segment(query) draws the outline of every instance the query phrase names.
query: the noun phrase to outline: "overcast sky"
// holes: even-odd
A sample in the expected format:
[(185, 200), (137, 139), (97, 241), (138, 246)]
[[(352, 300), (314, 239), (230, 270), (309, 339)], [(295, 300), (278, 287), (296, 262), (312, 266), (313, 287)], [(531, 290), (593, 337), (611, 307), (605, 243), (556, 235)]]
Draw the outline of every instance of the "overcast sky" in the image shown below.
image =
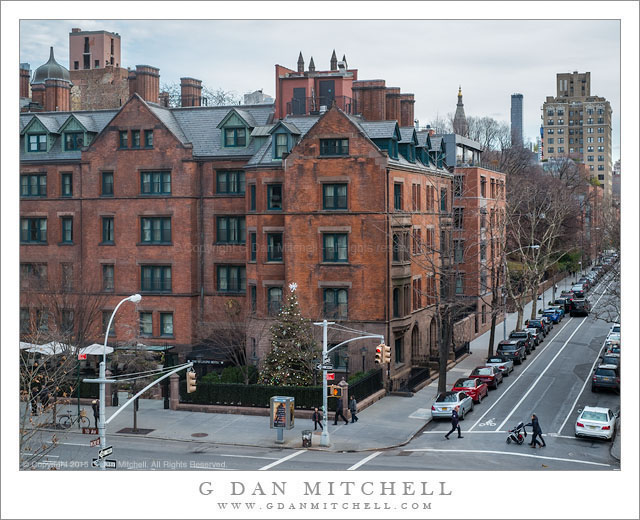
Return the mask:
[(311, 21), (249, 20), (207, 21), (173, 20), (27, 20), (20, 22), (20, 61), (30, 63), (32, 70), (47, 61), (52, 45), (58, 62), (69, 68), (68, 39), (72, 26), (85, 30), (105, 30), (121, 34), (122, 66), (135, 68), (138, 63), (159, 67), (161, 84), (175, 82), (185, 75), (201, 79), (208, 88), (230, 90), (240, 95), (256, 89), (275, 95), (274, 65), (279, 64), (295, 70), (299, 51), (303, 54), (306, 69), (312, 55), (317, 69), (326, 71), (334, 48), (339, 60), (345, 54), (350, 68), (358, 69), (358, 79), (385, 79), (387, 86), (399, 86), (403, 92), (415, 93), (415, 116), (422, 125), (455, 111), (458, 85), (462, 86), (465, 111), (468, 116), (489, 116), (501, 121), (510, 122), (510, 95), (517, 92), (524, 95), (524, 138), (534, 140), (539, 133), (541, 108), (546, 96), (555, 95), (555, 73), (574, 71), (591, 72), (592, 94), (608, 98), (613, 109), (613, 161), (620, 157), (620, 26), (618, 21), (581, 20), (571, 21), (531, 20), (473, 20), (369, 21), (333, 20)]

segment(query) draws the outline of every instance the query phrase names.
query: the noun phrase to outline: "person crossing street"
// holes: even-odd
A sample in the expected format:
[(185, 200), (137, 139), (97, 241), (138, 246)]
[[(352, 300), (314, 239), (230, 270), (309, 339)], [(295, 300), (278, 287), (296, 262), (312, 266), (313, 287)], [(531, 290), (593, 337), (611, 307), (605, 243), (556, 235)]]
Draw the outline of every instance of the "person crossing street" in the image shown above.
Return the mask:
[[(532, 427), (532, 433), (533, 431), (532, 439), (530, 445), (531, 447), (536, 448), (536, 444), (540, 445), (540, 447), (546, 447), (546, 443), (542, 436), (542, 431), (536, 414), (532, 414), (531, 418), (531, 422), (526, 425)], [(540, 440), (537, 439), (538, 436)]]
[(350, 424), (344, 415), (343, 410), (343, 400), (342, 396), (338, 398), (335, 416), (333, 425), (337, 425), (338, 418), (341, 417), (345, 422), (345, 424)]
[(452, 414), (451, 421), (452, 427), (451, 429), (445, 436), (446, 439), (449, 440), (449, 435), (457, 429), (458, 433), (458, 438), (463, 438), (459, 424), (459, 415), (458, 417), (459, 406), (456, 406), (453, 411)]

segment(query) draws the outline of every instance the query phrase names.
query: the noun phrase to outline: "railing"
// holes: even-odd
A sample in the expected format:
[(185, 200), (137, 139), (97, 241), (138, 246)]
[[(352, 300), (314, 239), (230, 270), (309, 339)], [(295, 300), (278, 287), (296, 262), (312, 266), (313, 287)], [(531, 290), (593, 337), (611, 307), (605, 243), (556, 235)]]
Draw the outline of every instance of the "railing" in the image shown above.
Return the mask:
[(470, 343), (471, 342), (467, 341), (466, 342), (461, 345), (461, 346), (454, 350), (455, 359), (457, 360), (458, 359), (463, 355), (469, 352), (470, 348)]
[[(416, 387), (425, 380), (429, 378), (430, 374), (430, 370), (427, 366), (423, 368), (419, 369), (413, 374), (411, 376), (408, 381), (407, 384), (408, 389), (413, 392)], [(412, 369), (412, 373), (415, 371)]]
[(345, 96), (317, 96), (306, 98), (292, 98), (286, 105), (286, 115), (318, 115), (321, 111), (321, 107), (325, 107), (327, 111), (334, 102), (338, 108), (349, 114), (357, 114), (356, 102), (352, 98)]
[(383, 384), (382, 369), (378, 369), (377, 371), (361, 379), (349, 386), (349, 394), (355, 396), (356, 400), (359, 401), (373, 394), (383, 388)]

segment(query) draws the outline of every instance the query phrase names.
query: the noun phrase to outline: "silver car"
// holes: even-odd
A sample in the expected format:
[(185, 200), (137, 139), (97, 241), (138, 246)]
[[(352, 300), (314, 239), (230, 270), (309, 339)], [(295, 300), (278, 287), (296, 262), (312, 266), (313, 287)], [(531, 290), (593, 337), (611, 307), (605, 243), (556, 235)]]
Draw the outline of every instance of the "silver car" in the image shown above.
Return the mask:
[(535, 347), (536, 346), (538, 345), (543, 341), (543, 337), (539, 330), (535, 328), (525, 328), (524, 330), (530, 333), (531, 336), (534, 342)]
[(500, 369), (505, 377), (509, 375), (514, 369), (514, 364), (513, 360), (506, 358), (502, 356), (493, 356), (488, 358), (484, 365), (485, 366), (495, 366)]
[(453, 410), (456, 406), (460, 406), (458, 413), (460, 420), (464, 420), (465, 415), (474, 409), (474, 404), (472, 398), (462, 391), (458, 392), (453, 392), (449, 391), (438, 394), (431, 408), (431, 412), (432, 418), (451, 418)]

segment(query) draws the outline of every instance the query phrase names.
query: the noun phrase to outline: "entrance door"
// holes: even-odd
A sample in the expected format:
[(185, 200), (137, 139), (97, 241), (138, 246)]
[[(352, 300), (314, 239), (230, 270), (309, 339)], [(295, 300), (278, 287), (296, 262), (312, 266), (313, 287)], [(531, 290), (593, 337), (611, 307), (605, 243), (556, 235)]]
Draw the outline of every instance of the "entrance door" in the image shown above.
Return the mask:
[(327, 106), (327, 110), (331, 106), (335, 96), (335, 80), (321, 80), (319, 83), (319, 106)]

